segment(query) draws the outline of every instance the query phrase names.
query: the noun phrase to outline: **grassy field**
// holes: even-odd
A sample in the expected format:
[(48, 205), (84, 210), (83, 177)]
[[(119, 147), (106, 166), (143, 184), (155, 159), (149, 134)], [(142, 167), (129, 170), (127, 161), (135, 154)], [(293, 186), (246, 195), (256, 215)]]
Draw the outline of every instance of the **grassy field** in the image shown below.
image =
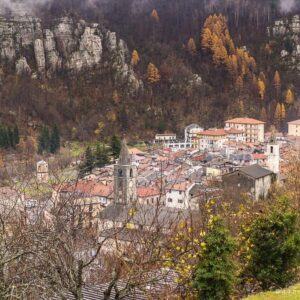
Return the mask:
[(277, 290), (273, 292), (268, 292), (262, 293), (248, 297), (245, 299), (243, 300), (299, 300), (300, 298), (300, 284), (296, 284), (298, 285), (291, 286), (290, 288), (279, 290)]

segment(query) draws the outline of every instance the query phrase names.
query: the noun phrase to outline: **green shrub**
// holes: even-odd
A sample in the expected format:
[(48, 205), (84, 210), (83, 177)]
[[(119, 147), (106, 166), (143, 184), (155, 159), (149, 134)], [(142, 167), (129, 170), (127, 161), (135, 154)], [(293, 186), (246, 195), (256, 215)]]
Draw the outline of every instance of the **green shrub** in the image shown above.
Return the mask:
[(246, 228), (244, 239), (247, 246), (245, 256), (245, 268), (243, 274), (244, 278), (253, 279), (258, 283), (263, 290), (285, 287), (295, 279), (296, 273), (296, 269), (299, 265), (300, 251), (300, 238), (298, 220), (298, 214), (294, 211), (290, 209), (285, 205), (284, 207), (276, 208), (256, 218), (247, 230)]
[(205, 300), (224, 300), (229, 299), (232, 293), (235, 280), (235, 265), (233, 261), (233, 255), (235, 247), (234, 242), (225, 226), (220, 218), (214, 217), (215, 219), (209, 227), (204, 243), (203, 255), (201, 255), (194, 278), (194, 286), (198, 292), (198, 299)]

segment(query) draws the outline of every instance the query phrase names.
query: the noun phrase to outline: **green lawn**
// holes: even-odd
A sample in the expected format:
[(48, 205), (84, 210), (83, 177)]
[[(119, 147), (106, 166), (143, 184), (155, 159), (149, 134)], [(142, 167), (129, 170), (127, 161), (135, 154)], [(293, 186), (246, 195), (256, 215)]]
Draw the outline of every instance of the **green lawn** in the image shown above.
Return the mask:
[(300, 298), (300, 284), (296, 284), (298, 285), (291, 286), (290, 288), (279, 290), (277, 290), (273, 292), (268, 292), (262, 293), (248, 297), (245, 299), (243, 300), (299, 300)]

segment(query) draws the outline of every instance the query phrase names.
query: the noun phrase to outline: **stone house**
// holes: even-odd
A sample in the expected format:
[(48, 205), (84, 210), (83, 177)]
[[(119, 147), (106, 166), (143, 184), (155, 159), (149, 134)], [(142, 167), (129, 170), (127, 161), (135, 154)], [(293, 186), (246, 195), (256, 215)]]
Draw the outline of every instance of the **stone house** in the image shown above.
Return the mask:
[(273, 172), (258, 165), (250, 165), (252, 166), (247, 166), (233, 172), (223, 175), (223, 182), (224, 190), (228, 192), (228, 196), (232, 197), (244, 195), (250, 196), (254, 200), (264, 199), (267, 196), (271, 186), (276, 176)]

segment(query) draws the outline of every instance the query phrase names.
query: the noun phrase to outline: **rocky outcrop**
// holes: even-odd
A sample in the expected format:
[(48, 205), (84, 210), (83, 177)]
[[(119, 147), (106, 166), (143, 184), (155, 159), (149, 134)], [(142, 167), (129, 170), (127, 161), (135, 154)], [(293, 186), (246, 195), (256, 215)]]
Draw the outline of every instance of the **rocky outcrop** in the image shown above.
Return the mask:
[(274, 25), (268, 28), (268, 34), (271, 40), (277, 41), (277, 46), (282, 62), (287, 65), (291, 69), (296, 69), (300, 72), (300, 19), (299, 15), (296, 15), (291, 18), (287, 18), (280, 20), (275, 21)]
[(122, 85), (127, 85), (128, 89), (133, 92), (142, 87), (142, 82), (138, 79), (131, 66), (127, 47), (125, 42), (117, 38), (116, 33), (108, 31), (95, 23), (89, 24), (82, 20), (77, 22), (68, 17), (61, 18), (56, 20), (52, 28), (44, 28), (40, 19), (26, 15), (19, 15), (8, 18), (0, 17), (0, 65), (5, 66), (9, 65), (15, 66), (15, 70), (18, 75), (25, 74), (33, 74), (34, 77), (41, 76), (52, 77), (62, 71), (72, 74), (89, 70), (95, 70), (100, 71), (108, 68), (113, 72), (116, 83)]
[(25, 57), (22, 57), (16, 61), (16, 67), (15, 65), (16, 71), (16, 73), (19, 75), (27, 74), (31, 74), (31, 68), (29, 66)]

